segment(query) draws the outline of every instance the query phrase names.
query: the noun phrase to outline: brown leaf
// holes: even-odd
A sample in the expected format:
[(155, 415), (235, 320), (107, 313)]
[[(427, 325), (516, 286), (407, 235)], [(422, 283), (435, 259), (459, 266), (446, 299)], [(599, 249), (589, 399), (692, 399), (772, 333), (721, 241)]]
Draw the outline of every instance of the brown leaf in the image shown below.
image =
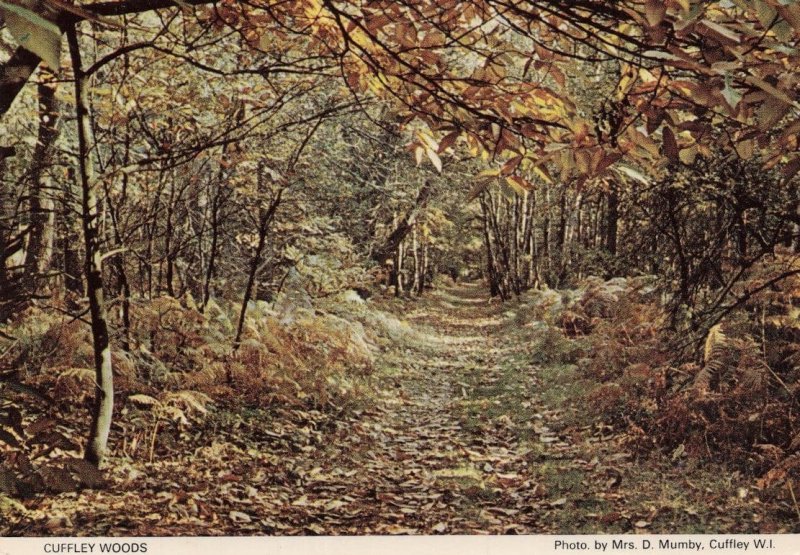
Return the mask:
[(22, 426), (22, 416), (20, 411), (14, 407), (7, 407), (4, 409), (5, 415), (0, 415), (0, 425), (10, 426), (20, 437), (24, 437), (24, 432)]
[(41, 417), (35, 421), (27, 427), (26, 432), (28, 436), (35, 436), (43, 431), (53, 427), (56, 423), (56, 421), (50, 418), (46, 417)]
[(10, 433), (6, 430), (0, 429), (0, 441), (1, 441), (13, 447), (19, 448), (21, 445), (17, 439)]
[(75, 472), (81, 485), (91, 489), (102, 487), (105, 483), (105, 478), (100, 470), (92, 464), (82, 459), (71, 459), (66, 465)]
[(440, 154), (453, 145), (460, 134), (460, 131), (454, 131), (443, 137), (439, 142), (438, 151)]
[(48, 466), (40, 469), (39, 473), (43, 481), (45, 486), (48, 490), (60, 493), (75, 491), (78, 485), (72, 476), (70, 472), (63, 468), (52, 466)]
[(645, 7), (645, 16), (648, 23), (651, 27), (656, 27), (661, 23), (666, 15), (666, 6), (664, 0), (647, 0)]
[(665, 126), (662, 133), (663, 141), (663, 153), (671, 162), (676, 163), (680, 161), (679, 152), (679, 148), (674, 134), (670, 127)]
[[(783, 167), (782, 171), (784, 179), (787, 182), (791, 180), (800, 170), (800, 157), (796, 157), (791, 160)], [(800, 443), (797, 445), (800, 446)]]

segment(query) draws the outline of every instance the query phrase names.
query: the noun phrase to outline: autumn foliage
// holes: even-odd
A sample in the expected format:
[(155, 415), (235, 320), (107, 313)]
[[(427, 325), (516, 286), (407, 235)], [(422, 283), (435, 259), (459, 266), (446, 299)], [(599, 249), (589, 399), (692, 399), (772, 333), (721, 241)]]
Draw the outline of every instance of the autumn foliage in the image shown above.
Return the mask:
[[(575, 439), (612, 428), (637, 453), (660, 453), (676, 465), (689, 458), (728, 465), (768, 492), (799, 479), (797, 406), (800, 284), (800, 98), (800, 3), (781, 0), (540, 0), (368, 0), (215, 0), (0, 0), (0, 390), (0, 491), (18, 499), (99, 487), (123, 467), (121, 457), (151, 465), (161, 456), (189, 457), (180, 446), (208, 440), (207, 430), (247, 428), (248, 438), (269, 437), (304, 455), (347, 427), (370, 434), (349, 421), (375, 401), (416, 434), (405, 439), (431, 453), (419, 414), (447, 431), (459, 397), (468, 405), (476, 395), (467, 367), (480, 367), (493, 395), (530, 407), (562, 384), (536, 383), (535, 374), (575, 375), (593, 422), (574, 429)], [(528, 509), (502, 509), (502, 518), (567, 504), (524, 482), (525, 451), (516, 443), (506, 473), (496, 458), (486, 467), (431, 468), (432, 476), (475, 481), (478, 515), (501, 531), (519, 531), (483, 506), (487, 482)], [(558, 420), (557, 407), (524, 423), (490, 414), (499, 398), (472, 412), (492, 449), (536, 429), (546, 445), (562, 443), (541, 420)], [(457, 356), (475, 327), (500, 327), (517, 324), (508, 341), (521, 377), (508, 390), (526, 389), (525, 400), (499, 393), (508, 361), (491, 338), (483, 353)], [(425, 521), (404, 505), (398, 521), (371, 530), (450, 532), (453, 523)], [(219, 465), (224, 453), (249, 451), (234, 442), (197, 448)], [(404, 433), (378, 418), (375, 436), (382, 449)], [(258, 428), (266, 413), (291, 423), (295, 436)], [(194, 522), (217, 518), (207, 502), (191, 499)], [(229, 524), (259, 526), (243, 511), (232, 510)], [(314, 507), (334, 512), (347, 504), (337, 497)], [(282, 508), (312, 506), (302, 496)], [(475, 282), (484, 287), (488, 299), (472, 295)], [(406, 360), (419, 358), (436, 378)], [(418, 507), (441, 508), (437, 497)]]

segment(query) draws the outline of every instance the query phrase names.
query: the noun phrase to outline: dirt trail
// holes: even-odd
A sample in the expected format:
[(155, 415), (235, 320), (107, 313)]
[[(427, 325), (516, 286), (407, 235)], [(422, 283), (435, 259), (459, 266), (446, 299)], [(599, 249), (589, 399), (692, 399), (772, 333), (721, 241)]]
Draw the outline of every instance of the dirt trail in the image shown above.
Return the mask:
[(41, 498), (28, 506), (28, 512), (6, 533), (31, 535), (356, 534), (663, 532), (757, 531), (764, 512), (752, 495), (742, 494), (742, 478), (685, 466), (684, 461), (634, 459), (621, 438), (599, 425), (577, 430), (560, 424), (568, 410), (582, 410), (572, 398), (549, 408), (542, 398), (557, 380), (562, 363), (556, 360), (547, 368), (531, 363), (536, 345), (513, 319), (512, 306), (490, 303), (482, 286), (466, 284), (431, 292), (425, 299), (406, 304), (413, 341), (388, 346), (378, 357), (376, 401), (360, 410), (338, 415), (312, 410), (269, 409), (234, 414), (174, 449), (175, 455), (147, 463), (114, 459), (110, 488)]
[(330, 461), (339, 467), (359, 471), (348, 488), (361, 494), (360, 503), (371, 506), (368, 517), (359, 522), (360, 531), (377, 533), (418, 532), (431, 533), (530, 532), (536, 520), (536, 492), (526, 455), (530, 450), (522, 449), (506, 418), (490, 422), (481, 432), (465, 427), (461, 406), (467, 399), (471, 385), (464, 381), (467, 374), (495, 367), (508, 352), (496, 335), (501, 323), (498, 306), (490, 307), (484, 291), (474, 285), (466, 285), (435, 293), (406, 317), (424, 338), (417, 348), (387, 354), (382, 362), (390, 371), (384, 382), (383, 396), (368, 416), (354, 425), (361, 431), (342, 447), (342, 457)]
[(626, 442), (626, 437), (597, 422), (583, 428), (563, 424), (568, 414), (583, 411), (580, 398), (566, 396), (567, 365), (556, 356), (547, 364), (533, 364), (537, 344), (530, 329), (514, 321), (513, 305), (490, 303), (483, 287), (474, 283), (436, 291), (417, 303), (406, 317), (424, 339), (413, 349), (389, 351), (383, 358), (385, 376), (380, 401), (358, 421), (340, 424), (340, 443), (330, 447), (318, 467), (353, 479), (324, 481), (314, 493), (324, 497), (332, 491), (347, 492), (348, 502), (342, 513), (306, 512), (307, 526), (332, 533), (489, 533), (496, 534), (632, 532), (650, 533), (758, 531), (764, 520), (764, 508), (749, 489), (747, 478), (654, 453), (651, 458), (634, 454)]

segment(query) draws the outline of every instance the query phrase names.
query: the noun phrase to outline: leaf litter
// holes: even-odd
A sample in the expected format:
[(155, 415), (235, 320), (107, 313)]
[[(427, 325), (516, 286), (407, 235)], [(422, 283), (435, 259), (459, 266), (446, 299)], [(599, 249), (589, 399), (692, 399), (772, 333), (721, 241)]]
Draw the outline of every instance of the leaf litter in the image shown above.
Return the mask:
[[(251, 409), (231, 404), (210, 409), (194, 435), (179, 434), (171, 444), (160, 440), (153, 460), (133, 459), (116, 452), (110, 459), (104, 481), (77, 462), (72, 469), (90, 489), (35, 496), (20, 502), (0, 493), (0, 510), (9, 518), (0, 528), (3, 535), (216, 535), (467, 534), (612, 532), (775, 531), (781, 528), (754, 495), (736, 495), (743, 477), (730, 477), (722, 485), (717, 474), (690, 467), (683, 458), (638, 459), (625, 450), (625, 438), (601, 426), (573, 429), (563, 423), (569, 407), (551, 406), (540, 398), (547, 386), (532, 361), (529, 331), (515, 327), (499, 306), (480, 301), (484, 293), (476, 286), (464, 285), (403, 307), (415, 345), (385, 348), (378, 358), (373, 401), (347, 411), (280, 405)], [(187, 407), (206, 412), (206, 405), (189, 398)], [(131, 402), (154, 405), (147, 396), (138, 395)]]

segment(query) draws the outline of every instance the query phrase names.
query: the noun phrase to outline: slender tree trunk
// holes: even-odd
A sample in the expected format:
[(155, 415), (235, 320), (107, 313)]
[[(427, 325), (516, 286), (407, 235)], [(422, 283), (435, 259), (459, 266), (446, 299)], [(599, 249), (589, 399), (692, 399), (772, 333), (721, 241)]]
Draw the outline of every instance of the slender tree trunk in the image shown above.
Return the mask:
[(608, 203), (606, 217), (606, 249), (613, 255), (617, 255), (617, 241), (618, 231), (619, 209), (619, 193), (617, 184), (612, 184), (611, 189), (608, 195)]
[[(258, 242), (253, 256), (250, 262), (249, 273), (238, 320), (236, 333), (233, 344), (233, 349), (235, 352), (239, 348), (243, 331), (247, 309), (250, 300), (251, 300), (258, 271), (270, 224), (281, 201), (283, 190), (281, 188), (267, 209), (261, 208), (259, 213), (258, 234)], [(232, 383), (232, 375), (229, 368), (227, 375), (227, 379), (228, 383)]]
[[(800, 223), (797, 223), (792, 226), (793, 228), (794, 239), (793, 250), (794, 253), (800, 253)], [(799, 201), (795, 207), (794, 213), (798, 216), (798, 220), (800, 221), (800, 203)]]
[[(216, 263), (219, 247), (220, 225), (220, 213), (222, 200), (222, 188), (221, 183), (218, 183), (211, 204), (211, 241), (203, 286), (203, 296), (200, 311), (204, 312), (206, 306), (209, 301), (211, 294), (211, 283), (214, 277), (216, 270)], [(223, 175), (221, 168), (219, 181), (221, 182)]]
[[(124, 243), (120, 226), (120, 213), (127, 197), (128, 183), (128, 173), (122, 173), (122, 191), (120, 203), (115, 206), (112, 202), (111, 192), (108, 186), (104, 185), (111, 218), (113, 235), (116, 248), (121, 249), (119, 253), (112, 257), (111, 264), (116, 282), (115, 294), (121, 298), (120, 309), (120, 316), (123, 326), (120, 344), (124, 351), (130, 351), (131, 337), (131, 319), (130, 310), (131, 288), (127, 273), (125, 260)], [(126, 165), (129, 161), (129, 137), (126, 133), (126, 152), (123, 160)]]
[(511, 265), (510, 260), (509, 231), (508, 226), (501, 226), (501, 213), (502, 203), (499, 198), (496, 202), (490, 192), (485, 192), (488, 209), (487, 212), (489, 216), (490, 229), (494, 239), (495, 253), (494, 259), (495, 265), (495, 272), (498, 282), (501, 298), (505, 301), (509, 296), (509, 286), (511, 285), (510, 274)]
[(545, 274), (545, 280), (551, 285), (553, 263), (552, 258), (551, 239), (552, 235), (551, 210), (551, 198), (549, 185), (545, 185), (544, 192), (544, 216), (543, 227), (542, 250), (544, 262)]
[(41, 279), (50, 269), (55, 231), (55, 213), (52, 195), (53, 185), (46, 171), (58, 133), (59, 107), (55, 95), (57, 84), (55, 76), (50, 72), (43, 69), (38, 87), (39, 109), (39, 131), (31, 171), (30, 219), (29, 238), (24, 265), (26, 279), (30, 294), (36, 294), (44, 284)]
[(425, 242), (424, 240), (422, 248), (422, 263), (419, 280), (418, 287), (418, 295), (423, 295), (425, 287), (429, 270), (429, 246), (426, 240)]
[(417, 226), (414, 226), (412, 233), (412, 248), (413, 272), (412, 281), (410, 285), (410, 291), (416, 293), (420, 293), (420, 274), (421, 264)]
[(500, 296), (503, 300), (505, 297), (500, 282), (493, 249), (493, 244), (491, 235), (490, 214), (490, 209), (486, 200), (487, 193), (485, 192), (480, 195), (480, 203), (482, 214), (482, 218), (484, 237), (484, 242), (486, 247), (487, 275), (489, 281), (490, 295), (493, 297)]
[(567, 230), (567, 190), (565, 189), (561, 191), (559, 202), (559, 218), (558, 231), (556, 237), (556, 246), (559, 253), (562, 250), (565, 243)]
[[(123, 328), (121, 346), (124, 351), (129, 352), (131, 348), (131, 288), (126, 267), (126, 261), (125, 244), (120, 227), (120, 212), (126, 201), (129, 185), (129, 176), (126, 171), (122, 176), (122, 187), (120, 203), (116, 208), (110, 206), (116, 247), (124, 250), (112, 259), (118, 280), (118, 291), (122, 298), (121, 307), (121, 317)], [(123, 161), (126, 166), (130, 163), (130, 129), (126, 127), (124, 156)], [(106, 193), (110, 204), (111, 195)]]
[(516, 295), (521, 294), (520, 271), (520, 251), (519, 247), (520, 231), (520, 197), (515, 196), (512, 203), (507, 203), (508, 216), (510, 228), (509, 233), (509, 240), (511, 252), (510, 257), (512, 287)]
[(536, 242), (535, 233), (536, 219), (535, 215), (536, 205), (536, 190), (526, 195), (526, 201), (524, 207), (525, 220), (524, 231), (522, 235), (522, 242), (521, 247), (526, 257), (527, 264), (524, 269), (525, 273), (525, 287), (528, 288), (537, 286), (537, 276), (535, 275), (536, 261)]
[(76, 196), (75, 190), (80, 188), (79, 179), (74, 168), (68, 168), (68, 178), (65, 183), (63, 193), (65, 197), (61, 214), (62, 229), (61, 234), (61, 249), (63, 257), (64, 284), (66, 291), (79, 298), (85, 295), (82, 266), (79, 250), (79, 245), (81, 241), (81, 233), (79, 224), (75, 219), (74, 214), (77, 210), (74, 205), (78, 203), (72, 199)]
[[(13, 286), (11, 276), (6, 264), (7, 260), (16, 249), (14, 243), (12, 225), (13, 219), (9, 209), (14, 203), (10, 200), (10, 196), (4, 188), (0, 186), (0, 322), (4, 322), (16, 311), (14, 306), (16, 293)], [(0, 147), (0, 179), (2, 179), (5, 170), (6, 158), (14, 156), (14, 149), (10, 147)]]
[[(158, 223), (158, 214), (161, 207), (160, 202), (163, 191), (163, 176), (164, 174), (163, 167), (159, 173), (159, 183), (157, 191), (154, 197), (154, 201), (151, 213), (151, 220), (150, 225), (143, 226), (143, 230), (147, 235), (146, 258), (144, 262), (144, 273), (147, 277), (146, 281), (147, 287), (147, 298), (152, 300), (154, 287), (153, 272), (154, 254)], [(160, 275), (158, 280), (160, 283)]]
[(404, 292), (404, 274), (405, 244), (402, 240), (398, 245), (396, 250), (395, 265), (396, 270), (395, 293), (395, 297), (400, 297)]
[(88, 77), (83, 73), (77, 30), (74, 26), (66, 31), (75, 79), (75, 92), (78, 132), (78, 170), (82, 193), (82, 218), (85, 248), (85, 270), (90, 308), (95, 368), (95, 401), (91, 427), (85, 454), (86, 460), (97, 466), (101, 464), (106, 453), (113, 412), (114, 392), (110, 342), (104, 298), (98, 212), (98, 192), (90, 150), (93, 146), (93, 140), (88, 93)]
[(164, 254), (166, 266), (164, 275), (165, 283), (165, 290), (170, 297), (175, 297), (174, 282), (173, 240), (174, 230), (175, 191), (174, 174), (168, 178), (170, 182), (169, 189), (169, 196), (167, 205), (165, 237), (164, 240)]

